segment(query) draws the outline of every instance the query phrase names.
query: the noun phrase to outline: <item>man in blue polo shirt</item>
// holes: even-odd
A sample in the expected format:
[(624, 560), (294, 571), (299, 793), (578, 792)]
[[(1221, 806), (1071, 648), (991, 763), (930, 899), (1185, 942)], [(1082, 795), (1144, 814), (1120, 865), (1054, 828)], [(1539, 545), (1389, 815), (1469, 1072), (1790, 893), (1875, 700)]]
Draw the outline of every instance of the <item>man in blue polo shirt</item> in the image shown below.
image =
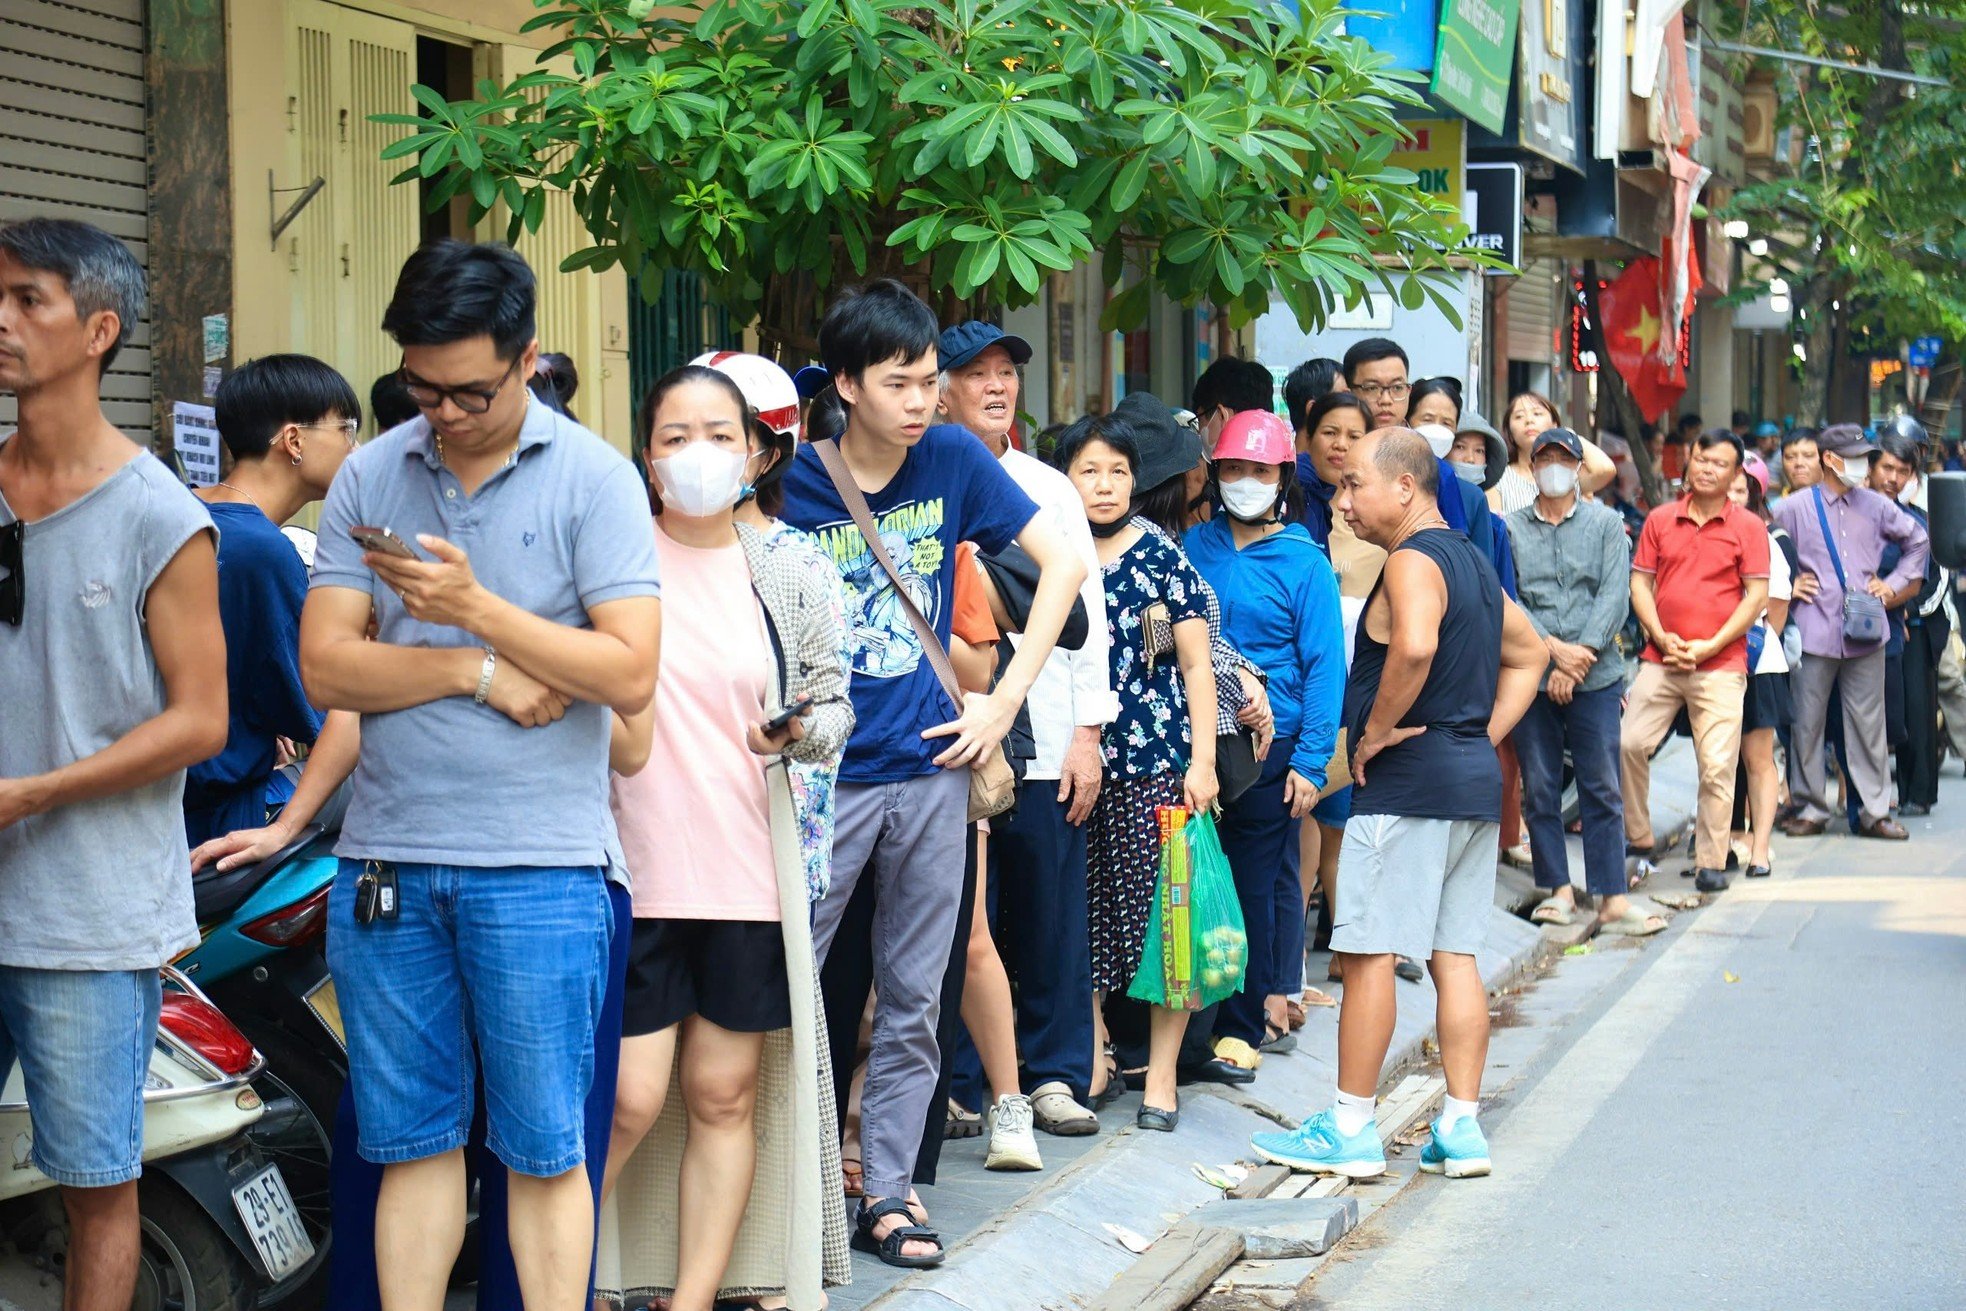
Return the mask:
[(785, 479), (784, 520), (813, 535), (844, 575), (857, 726), (845, 752), (839, 781), (832, 886), (815, 913), (814, 946), (823, 961), (864, 870), (875, 880), (874, 963), (878, 1002), (862, 1106), (863, 1204), (853, 1242), (893, 1265), (938, 1263), (943, 1247), (907, 1205), (920, 1137), (938, 1078), (940, 991), (954, 941), (963, 883), (968, 767), (1002, 741), (1058, 637), (1086, 571), (1071, 547), (978, 439), (955, 425), (930, 426), (938, 395), (938, 323), (928, 306), (897, 282), (881, 279), (834, 301), (820, 329), (820, 354), (849, 416), (837, 449), (867, 505), (906, 592), (947, 647), (956, 547), (965, 540), (992, 554), (1016, 541), (1041, 567), (1040, 581), (1021, 645), (991, 694), (971, 694), (952, 708), (912, 626), (900, 593), (871, 551), (813, 445), (803, 445)]
[[(439, 1306), (462, 1237), (474, 1046), (483, 1074), (490, 1148), (508, 1168), (511, 1249), (527, 1305), (574, 1307), (588, 1295), (594, 1221), (584, 1124), (613, 923), (605, 875), (614, 841), (606, 766), (613, 713), (637, 713), (653, 694), (660, 604), (646, 496), (631, 465), (598, 437), (534, 401), (526, 385), (536, 354), (533, 273), (509, 247), (444, 241), (423, 246), (406, 263), (382, 325), (403, 346), (403, 383), (424, 417), (388, 432), (347, 459), (327, 498), (301, 636), (302, 676), (315, 703), (362, 714), (362, 742), (330, 906), (329, 954), (347, 1026), (363, 1158), (385, 1166), (376, 1215), (376, 1256), (384, 1306)], [(408, 560), (356, 542), (355, 530), (388, 530), (417, 557)]]

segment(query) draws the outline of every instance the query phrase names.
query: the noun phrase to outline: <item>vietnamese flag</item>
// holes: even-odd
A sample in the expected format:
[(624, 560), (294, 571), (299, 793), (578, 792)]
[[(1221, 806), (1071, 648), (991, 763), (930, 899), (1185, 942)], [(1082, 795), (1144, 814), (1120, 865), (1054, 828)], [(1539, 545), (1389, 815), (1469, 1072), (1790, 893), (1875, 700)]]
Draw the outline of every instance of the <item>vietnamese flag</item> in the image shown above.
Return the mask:
[(1662, 265), (1658, 259), (1650, 256), (1632, 261), (1615, 281), (1599, 294), (1604, 342), (1612, 363), (1626, 383), (1643, 419), (1654, 422), (1684, 396), (1687, 379), (1678, 365), (1679, 325), (1666, 325), (1661, 314)]

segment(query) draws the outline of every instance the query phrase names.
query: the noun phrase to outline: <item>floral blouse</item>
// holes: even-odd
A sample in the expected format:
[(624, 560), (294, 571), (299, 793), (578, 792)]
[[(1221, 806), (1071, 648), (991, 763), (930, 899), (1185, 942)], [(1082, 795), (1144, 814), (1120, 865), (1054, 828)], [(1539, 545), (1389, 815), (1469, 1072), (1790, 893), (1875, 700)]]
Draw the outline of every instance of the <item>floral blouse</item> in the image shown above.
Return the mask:
[[(1260, 680), (1264, 673), (1245, 658), (1222, 634), (1220, 606), (1212, 587), (1197, 571), (1195, 575), (1207, 621), (1217, 701), (1217, 733), (1248, 730), (1236, 729), (1239, 714), (1249, 703), (1239, 672), (1246, 670)], [(1136, 517), (1132, 522), (1150, 534), (1157, 536), (1185, 557), (1186, 553), (1176, 538), (1150, 520)]]
[[(821, 764), (787, 758), (786, 765), (799, 832), (809, 900), (817, 904), (830, 888), (832, 847), (835, 827), (835, 787), (841, 761), (838, 752)], [(777, 546), (808, 557), (807, 567), (833, 577), (832, 603), (842, 636), (841, 659), (843, 667), (851, 668), (848, 626), (844, 622), (843, 589), (830, 558), (821, 553), (808, 535), (774, 520), (777, 526), (767, 535)]]
[(1149, 670), (1142, 614), (1155, 602), (1166, 604), (1172, 623), (1208, 618), (1202, 598), (1207, 586), (1179, 548), (1163, 535), (1149, 531), (1102, 570), (1111, 646), (1111, 666), (1120, 709), (1117, 717), (1102, 730), (1102, 754), (1107, 773), (1122, 778), (1184, 772), (1190, 753), (1190, 720), (1179, 660), (1173, 652), (1158, 658)]

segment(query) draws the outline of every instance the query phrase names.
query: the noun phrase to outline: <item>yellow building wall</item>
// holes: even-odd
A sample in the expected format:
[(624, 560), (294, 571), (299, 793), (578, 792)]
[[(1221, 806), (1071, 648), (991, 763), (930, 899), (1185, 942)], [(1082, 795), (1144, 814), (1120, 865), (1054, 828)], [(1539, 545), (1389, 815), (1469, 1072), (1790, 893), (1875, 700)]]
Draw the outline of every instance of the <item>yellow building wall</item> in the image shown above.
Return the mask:
[[(528, 67), (545, 34), (519, 35), (518, 28), (536, 12), (529, 0), (358, 0), (239, 0), (227, 7), (235, 248), (231, 327), (235, 360), (286, 350), (309, 350), (338, 367), (364, 396), (375, 377), (395, 365), (398, 353), (378, 325), (397, 271), (417, 240), (419, 204), (413, 187), (386, 185), (405, 162), (377, 160), (376, 152), (400, 130), (366, 122), (367, 113), (414, 110), (409, 92), (419, 34), (473, 47), (479, 72), (510, 77)], [(627, 451), (633, 407), (628, 391), (627, 291), (622, 273), (558, 273), (559, 259), (583, 243), (568, 202), (557, 197), (541, 230), (518, 243), (539, 275), (541, 348), (573, 355), (582, 380), (575, 406), (584, 423)], [(269, 237), (271, 222), (317, 174), (333, 179), (274, 243)], [(502, 212), (481, 227), (483, 238), (503, 236)]]

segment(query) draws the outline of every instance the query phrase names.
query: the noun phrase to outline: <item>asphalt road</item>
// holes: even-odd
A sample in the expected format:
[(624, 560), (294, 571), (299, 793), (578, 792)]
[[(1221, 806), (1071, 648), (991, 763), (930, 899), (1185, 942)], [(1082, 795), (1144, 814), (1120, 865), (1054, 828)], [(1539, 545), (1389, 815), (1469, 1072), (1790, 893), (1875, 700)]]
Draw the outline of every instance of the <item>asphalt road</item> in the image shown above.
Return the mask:
[(1966, 1115), (1966, 785), (1952, 765), (1935, 816), (1911, 822), (1913, 841), (1899, 845), (1834, 836), (1803, 842), (1778, 840), (1775, 878), (1735, 885), (1712, 905), (1686, 914), (1641, 953), (1605, 943), (1589, 966), (1618, 971), (1530, 1063), (1512, 1071), (1484, 1116), (1496, 1172), (1486, 1180), (1420, 1179), (1361, 1228), (1291, 1304), (1301, 1311), (1444, 1308), (1733, 1309), (1966, 1308), (1966, 1178), (1958, 1154)]

